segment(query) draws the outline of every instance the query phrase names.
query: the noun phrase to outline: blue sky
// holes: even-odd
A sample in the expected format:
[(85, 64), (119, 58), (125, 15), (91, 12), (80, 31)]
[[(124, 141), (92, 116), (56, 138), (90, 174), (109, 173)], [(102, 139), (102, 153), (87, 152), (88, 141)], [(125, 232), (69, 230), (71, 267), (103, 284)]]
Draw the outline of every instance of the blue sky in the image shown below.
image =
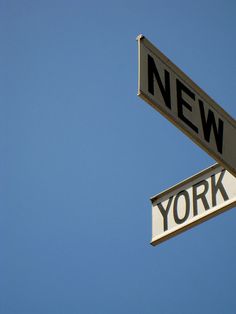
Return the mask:
[(232, 314), (236, 312), (235, 229), (236, 213), (233, 209), (156, 247), (151, 247), (151, 206), (150, 197), (213, 164), (214, 160), (194, 144), (184, 135), (137, 96), (137, 49), (136, 36), (141, 32), (175, 63), (232, 116), (236, 116), (235, 98), (236, 48), (235, 42), (236, 6), (235, 1), (101, 1), (56, 1), (0, 0), (1, 71), (0, 142), (1, 147), (0, 166), (0, 218), (1, 275), (0, 286), (0, 314), (62, 314), (129, 313), (152, 314), (197, 313)]

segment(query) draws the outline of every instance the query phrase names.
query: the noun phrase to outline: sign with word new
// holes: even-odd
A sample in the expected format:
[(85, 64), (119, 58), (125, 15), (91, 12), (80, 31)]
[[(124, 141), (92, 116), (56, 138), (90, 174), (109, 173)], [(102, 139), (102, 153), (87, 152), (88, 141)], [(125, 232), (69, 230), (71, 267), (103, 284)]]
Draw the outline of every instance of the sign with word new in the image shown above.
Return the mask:
[(178, 234), (231, 208), (236, 205), (236, 179), (233, 175), (218, 164), (216, 164), (209, 168), (161, 193), (151, 198), (152, 206), (152, 239), (151, 244), (155, 245)]
[(141, 35), (137, 37), (139, 50), (139, 78), (138, 95), (163, 115), (193, 140), (197, 144), (202, 148), (227, 170), (236, 176), (236, 121), (218, 105), (201, 89), (176, 66), (144, 37)]

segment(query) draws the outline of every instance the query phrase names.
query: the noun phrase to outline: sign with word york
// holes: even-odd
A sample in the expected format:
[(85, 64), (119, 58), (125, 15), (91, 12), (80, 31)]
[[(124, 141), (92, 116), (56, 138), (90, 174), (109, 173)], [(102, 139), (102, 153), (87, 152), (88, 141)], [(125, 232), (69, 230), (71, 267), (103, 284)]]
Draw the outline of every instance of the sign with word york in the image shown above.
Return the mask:
[(176, 66), (144, 37), (145, 36), (138, 36), (139, 58), (139, 78), (138, 95), (163, 115), (209, 154), (227, 170), (236, 176), (236, 121), (218, 105), (201, 89)]
[(151, 244), (155, 245), (188, 229), (223, 212), (228, 209), (233, 208), (236, 204), (236, 179), (233, 175), (218, 164), (216, 164), (194, 176), (157, 195), (151, 198), (152, 206), (152, 239)]

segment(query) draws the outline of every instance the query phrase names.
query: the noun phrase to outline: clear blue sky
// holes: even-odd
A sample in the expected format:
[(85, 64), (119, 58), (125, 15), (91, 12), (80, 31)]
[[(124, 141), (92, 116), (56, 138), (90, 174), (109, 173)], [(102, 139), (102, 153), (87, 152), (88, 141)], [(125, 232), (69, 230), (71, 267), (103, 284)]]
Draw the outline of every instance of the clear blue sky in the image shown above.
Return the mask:
[(1, 71), (0, 140), (0, 270), (0, 314), (7, 314), (163, 314), (236, 313), (236, 241), (236, 213), (233, 209), (156, 247), (151, 247), (151, 208), (150, 197), (213, 164), (213, 160), (172, 125), (137, 96), (137, 49), (136, 36), (141, 32), (186, 73), (232, 116), (236, 117), (235, 95), (236, 58), (236, 4), (234, 0), (196, 1), (131, 1), (29, 0), (0, 0)]

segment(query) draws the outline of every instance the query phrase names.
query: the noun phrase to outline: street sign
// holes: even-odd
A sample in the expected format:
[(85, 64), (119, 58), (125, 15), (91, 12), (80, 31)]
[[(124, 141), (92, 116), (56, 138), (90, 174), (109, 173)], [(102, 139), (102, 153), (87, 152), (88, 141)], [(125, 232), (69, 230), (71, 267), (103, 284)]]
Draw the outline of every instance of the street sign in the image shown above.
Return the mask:
[(216, 164), (209, 168), (208, 168), (192, 177), (151, 198), (152, 206), (152, 237), (151, 244), (156, 245), (186, 230), (211, 218), (235, 206), (236, 206), (236, 179), (233, 175), (218, 164)]
[(202, 148), (227, 170), (236, 176), (236, 121), (217, 104), (201, 89), (176, 66), (143, 36), (139, 35), (137, 39), (139, 50), (139, 74), (138, 95), (147, 102), (187, 135), (198, 145)]

